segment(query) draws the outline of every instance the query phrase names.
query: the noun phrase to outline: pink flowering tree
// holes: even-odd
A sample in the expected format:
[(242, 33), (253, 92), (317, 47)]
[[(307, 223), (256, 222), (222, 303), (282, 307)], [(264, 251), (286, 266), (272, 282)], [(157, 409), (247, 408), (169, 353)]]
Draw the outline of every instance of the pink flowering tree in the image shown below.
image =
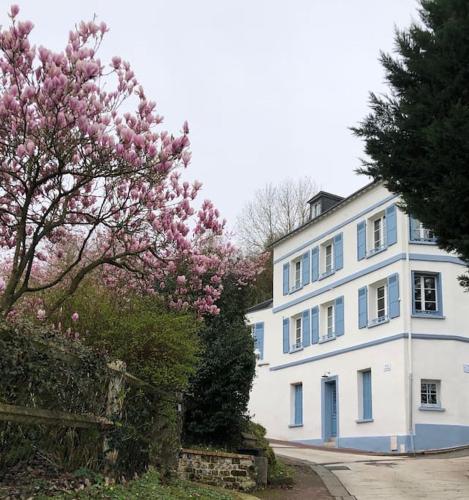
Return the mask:
[(210, 201), (204, 201), (199, 209), (194, 209), (194, 201), (201, 186), (198, 182), (190, 184), (181, 180), (181, 171), (190, 161), (188, 126), (186, 122), (177, 136), (160, 129), (161, 118), (139, 84), (129, 64), (116, 57), (107, 66), (98, 57), (99, 48), (107, 29), (105, 23), (83, 22), (71, 32), (63, 52), (55, 52), (43, 47), (36, 48), (28, 41), (33, 23), (18, 20), (18, 6), (12, 6), (10, 13), (11, 25), (0, 32), (0, 252), (0, 314), (7, 315), (20, 300), (60, 287), (63, 292), (60, 298), (45, 307), (48, 312), (53, 311), (75, 290), (89, 273), (96, 272), (110, 285), (126, 287), (136, 283), (151, 292), (165, 291), (173, 307), (184, 309), (194, 308), (200, 313), (216, 313), (224, 262), (232, 250), (219, 242), (224, 223)]

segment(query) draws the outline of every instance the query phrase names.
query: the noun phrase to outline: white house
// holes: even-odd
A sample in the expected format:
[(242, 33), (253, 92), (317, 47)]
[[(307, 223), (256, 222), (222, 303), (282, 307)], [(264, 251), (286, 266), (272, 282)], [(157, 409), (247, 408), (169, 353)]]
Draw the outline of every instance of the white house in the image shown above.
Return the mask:
[(264, 425), (270, 438), (375, 451), (398, 452), (452, 447), (469, 444), (469, 296), (458, 283), (458, 276), (465, 271), (464, 263), (457, 257), (439, 249), (431, 232), (398, 208), (399, 199), (378, 183), (371, 183), (345, 199), (322, 191), (310, 200), (311, 220), (275, 242), (273, 247), (274, 269), (273, 299), (250, 309), (246, 315), (255, 335), (259, 359), (249, 408), (254, 420)]

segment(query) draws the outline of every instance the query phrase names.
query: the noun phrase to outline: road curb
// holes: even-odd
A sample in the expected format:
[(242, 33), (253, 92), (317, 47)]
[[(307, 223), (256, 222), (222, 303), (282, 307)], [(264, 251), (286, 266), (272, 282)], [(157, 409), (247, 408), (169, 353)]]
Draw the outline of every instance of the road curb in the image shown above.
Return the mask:
[(328, 490), (332, 497), (336, 500), (356, 500), (355, 496), (351, 495), (339, 479), (338, 477), (325, 467), (317, 464), (313, 465), (310, 464), (311, 469), (319, 476)]

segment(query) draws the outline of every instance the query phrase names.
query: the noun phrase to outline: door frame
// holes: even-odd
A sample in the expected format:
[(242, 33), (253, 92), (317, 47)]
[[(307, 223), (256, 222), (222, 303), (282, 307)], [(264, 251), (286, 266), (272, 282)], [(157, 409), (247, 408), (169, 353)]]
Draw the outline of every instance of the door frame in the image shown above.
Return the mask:
[(339, 444), (339, 394), (338, 375), (333, 376), (321, 377), (321, 421), (322, 437), (322, 441), (325, 442), (331, 437), (328, 435), (327, 410), (326, 392), (327, 390), (326, 384), (333, 382), (335, 382), (336, 398), (336, 448)]

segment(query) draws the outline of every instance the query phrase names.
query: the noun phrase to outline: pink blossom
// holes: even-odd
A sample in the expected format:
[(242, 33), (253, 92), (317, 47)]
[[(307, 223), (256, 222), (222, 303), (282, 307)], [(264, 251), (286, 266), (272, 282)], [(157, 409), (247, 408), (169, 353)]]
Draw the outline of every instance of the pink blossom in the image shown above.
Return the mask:
[(39, 320), (44, 320), (46, 316), (46, 313), (44, 309), (39, 309), (38, 311), (37, 309), (36, 318)]
[(18, 15), (19, 11), (20, 10), (18, 5), (14, 4), (10, 6), (10, 13), (11, 17), (16, 17)]
[(79, 316), (77, 312), (74, 312), (71, 317), (71, 318), (73, 322), (77, 322), (79, 318)]

